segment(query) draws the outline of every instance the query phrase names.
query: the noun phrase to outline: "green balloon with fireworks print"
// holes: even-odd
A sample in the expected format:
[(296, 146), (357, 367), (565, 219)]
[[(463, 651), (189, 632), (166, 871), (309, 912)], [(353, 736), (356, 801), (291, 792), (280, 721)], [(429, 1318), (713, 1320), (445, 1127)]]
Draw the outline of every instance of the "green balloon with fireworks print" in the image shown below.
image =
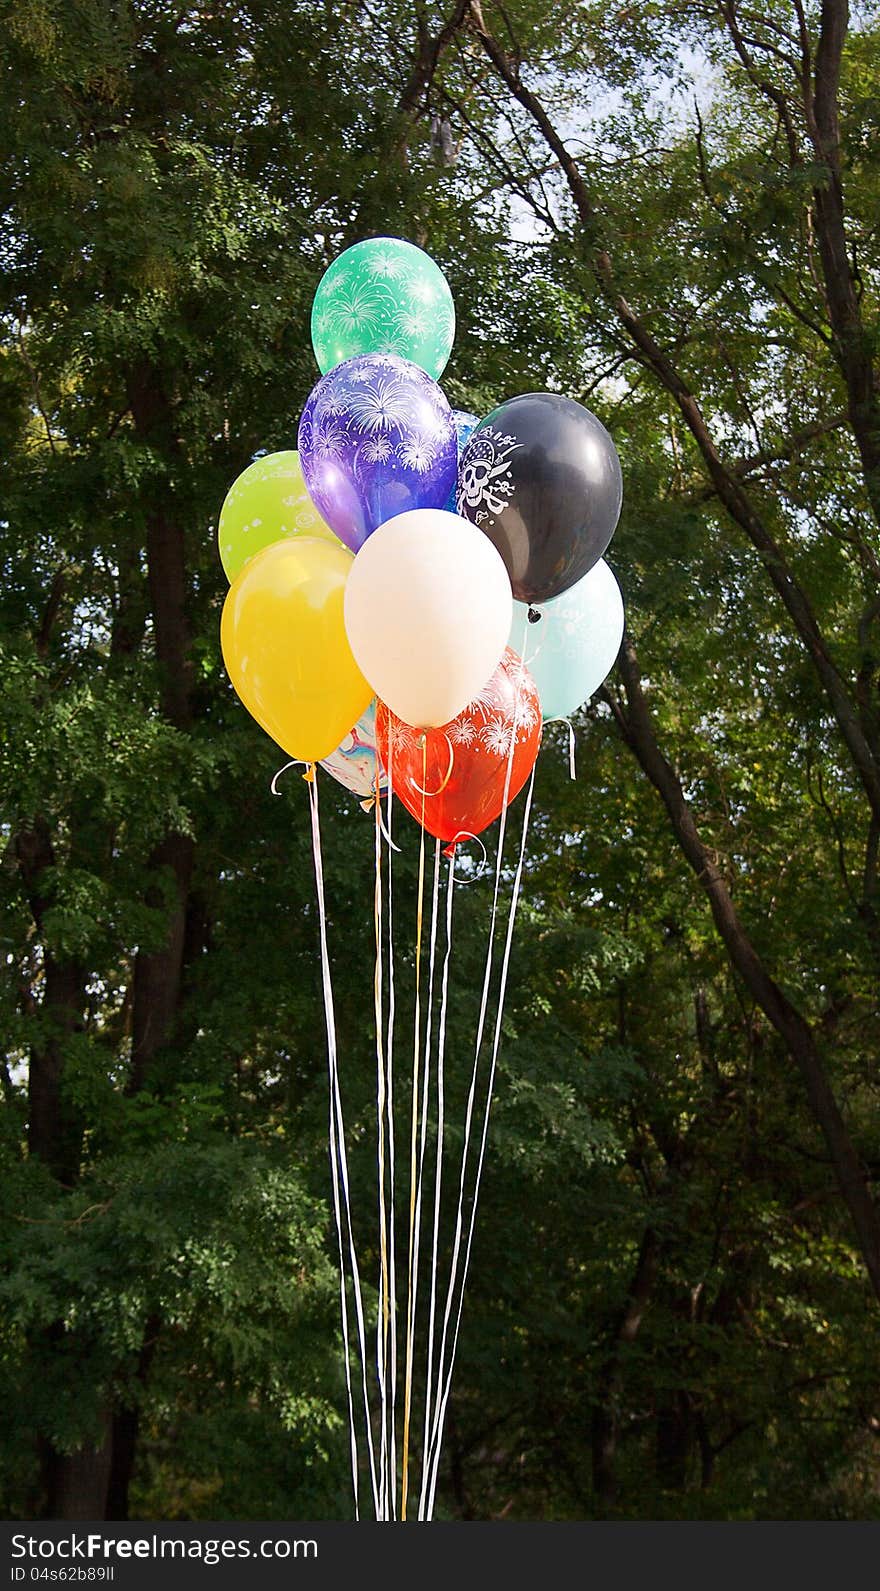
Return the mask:
[(405, 240), (383, 237), (362, 241), (343, 252), (327, 269), (318, 287), (313, 304), (311, 324), (313, 346), (319, 367), (324, 374), (351, 357), (373, 353), (392, 353), (411, 361), (437, 380), (446, 365), (454, 340), (455, 314), (451, 291), (441, 268), (423, 250)]

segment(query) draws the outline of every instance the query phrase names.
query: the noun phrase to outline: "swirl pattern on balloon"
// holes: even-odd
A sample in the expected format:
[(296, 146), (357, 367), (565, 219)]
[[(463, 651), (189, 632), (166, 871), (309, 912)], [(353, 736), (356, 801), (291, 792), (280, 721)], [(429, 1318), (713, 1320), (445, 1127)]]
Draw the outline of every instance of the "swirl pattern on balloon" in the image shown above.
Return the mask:
[(312, 314), (312, 338), (318, 364), (324, 374), (351, 357), (372, 352), (394, 353), (415, 363), (433, 377), (438, 377), (447, 363), (454, 339), (455, 315), (451, 292), (442, 271), (424, 251), (403, 240), (391, 238), (368, 239), (347, 249), (325, 272), (315, 296)]
[(335, 751), (321, 761), (321, 765), (344, 787), (363, 799), (375, 795), (378, 775), (379, 791), (384, 790), (387, 782), (378, 760), (375, 731), (376, 705), (374, 700)]
[(450, 406), (439, 386), (419, 366), (391, 354), (367, 354), (344, 362), (319, 381), (308, 400), (300, 422), (298, 445), (306, 485), (321, 514), (352, 550), (357, 551), (372, 531), (386, 520), (411, 509), (443, 506), (454, 482), (457, 468), (456, 431)]

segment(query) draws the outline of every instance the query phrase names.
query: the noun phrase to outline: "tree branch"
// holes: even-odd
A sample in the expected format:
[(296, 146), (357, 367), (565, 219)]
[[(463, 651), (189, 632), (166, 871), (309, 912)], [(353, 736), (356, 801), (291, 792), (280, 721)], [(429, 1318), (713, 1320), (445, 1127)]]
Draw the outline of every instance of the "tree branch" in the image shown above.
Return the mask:
[(584, 177), (536, 95), (522, 82), (518, 64), (511, 60), (485, 24), (479, 0), (470, 0), (470, 20), (487, 56), (515, 99), (524, 107), (559, 160), (591, 254), (593, 269), (600, 290), (634, 345), (656, 377), (675, 400), (701, 452), (716, 493), (733, 520), (740, 525), (755, 548), (804, 645), (824, 689), (874, 815), (880, 819), (880, 765), (874, 755), (845, 682), (832, 657), (803, 586), (795, 579), (782, 549), (766, 525), (738, 479), (723, 462), (700, 407), (683, 376), (615, 284), (610, 256), (600, 244), (597, 215)]
[(824, 1136), (842, 1195), (850, 1213), (875, 1294), (880, 1301), (880, 1217), (869, 1190), (863, 1166), (854, 1147), (827, 1078), (812, 1028), (770, 975), (741, 922), (721, 870), (701, 836), (678, 777), (660, 749), (643, 689), (635, 650), (627, 634), (617, 661), (627, 700), (626, 712), (618, 703), (614, 712), (623, 737), (664, 803), (677, 840), (708, 901), (716, 927), (732, 964), (778, 1034), (800, 1072), (815, 1119)]

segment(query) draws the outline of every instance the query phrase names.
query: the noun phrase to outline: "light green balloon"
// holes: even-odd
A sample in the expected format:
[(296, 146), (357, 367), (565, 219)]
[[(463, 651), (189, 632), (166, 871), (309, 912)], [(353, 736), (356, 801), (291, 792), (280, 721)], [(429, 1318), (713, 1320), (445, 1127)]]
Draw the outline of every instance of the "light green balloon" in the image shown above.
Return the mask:
[(234, 482), (223, 503), (218, 524), (218, 543), (221, 560), (230, 584), (252, 556), (269, 544), (296, 535), (325, 538), (339, 545), (338, 539), (322, 518), (307, 492), (296, 449), (265, 455), (253, 461)]
[(363, 241), (344, 251), (324, 273), (313, 302), (311, 326), (314, 351), (322, 373), (355, 356), (373, 353), (393, 353), (414, 363), (436, 380), (446, 366), (454, 339), (455, 319), (453, 299), (445, 276), (430, 256), (414, 245), (403, 240), (385, 237)]

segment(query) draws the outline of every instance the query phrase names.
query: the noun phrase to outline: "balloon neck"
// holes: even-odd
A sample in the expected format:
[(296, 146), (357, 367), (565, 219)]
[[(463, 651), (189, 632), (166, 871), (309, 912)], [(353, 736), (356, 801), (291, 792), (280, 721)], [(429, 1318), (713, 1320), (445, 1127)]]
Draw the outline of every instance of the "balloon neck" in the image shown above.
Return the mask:
[(457, 843), (454, 841), (444, 848), (443, 853), (444, 858), (451, 860), (455, 858), (457, 850)]
[(371, 797), (360, 802), (361, 809), (366, 813), (370, 813), (374, 810), (376, 802), (376, 797)]
[(315, 782), (315, 763), (310, 763), (302, 776), (304, 781), (311, 784)]
[(535, 624), (541, 621), (542, 615), (538, 609), (531, 605), (530, 604), (528, 611), (528, 622), (531, 624)]

